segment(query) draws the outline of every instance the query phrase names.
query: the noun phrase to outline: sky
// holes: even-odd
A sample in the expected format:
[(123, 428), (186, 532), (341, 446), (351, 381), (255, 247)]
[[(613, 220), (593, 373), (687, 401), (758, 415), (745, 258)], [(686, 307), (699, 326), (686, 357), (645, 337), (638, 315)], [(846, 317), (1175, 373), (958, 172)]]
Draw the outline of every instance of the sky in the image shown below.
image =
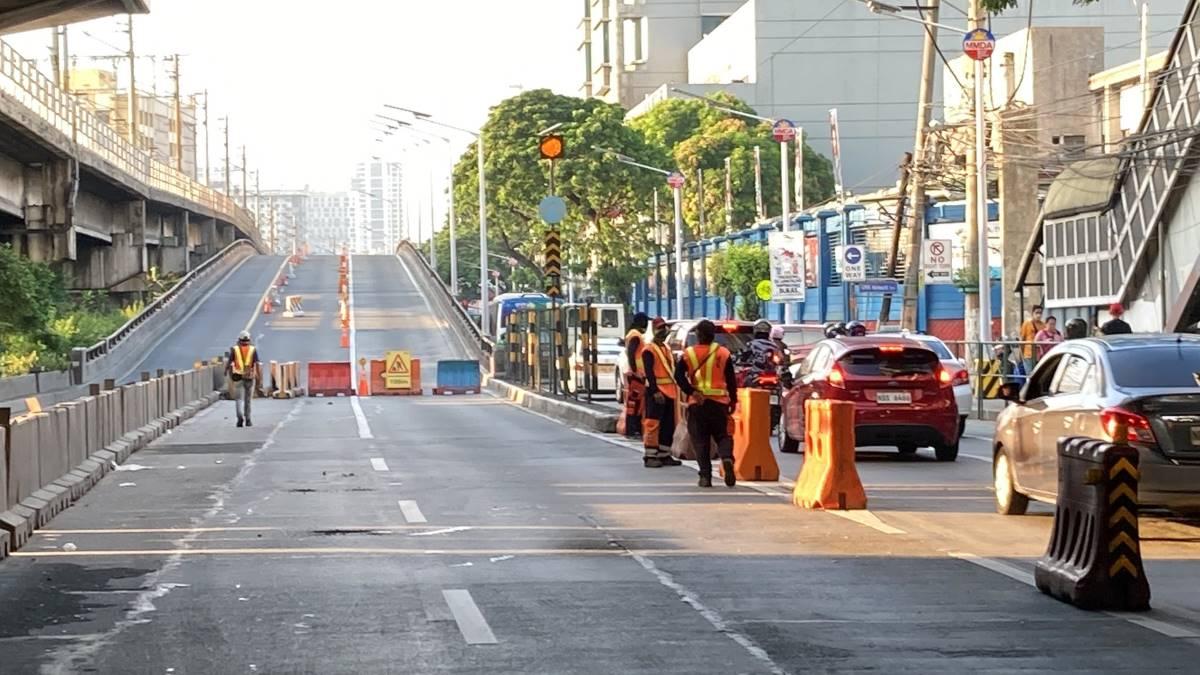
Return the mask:
[[(150, 0), (151, 14), (135, 17), (135, 51), (150, 57), (181, 53), (182, 89), (186, 93), (209, 89), (213, 166), (220, 166), (222, 151), (218, 118), (229, 115), (232, 152), (245, 143), (250, 168), (261, 170), (262, 188), (347, 189), (354, 163), (380, 153), (368, 121), (388, 103), (417, 109), (455, 126), (478, 128), (492, 105), (525, 89), (548, 88), (560, 93), (577, 95), (582, 67), (577, 57), (579, 8), (577, 0), (278, 0)], [(72, 25), (68, 45), (78, 67), (109, 67), (109, 62), (83, 58), (124, 52), (127, 41), (124, 16)], [(172, 87), (165, 61), (145, 58), (138, 61), (138, 89), (169, 93)], [(18, 51), (48, 70), (49, 30), (5, 37)]]

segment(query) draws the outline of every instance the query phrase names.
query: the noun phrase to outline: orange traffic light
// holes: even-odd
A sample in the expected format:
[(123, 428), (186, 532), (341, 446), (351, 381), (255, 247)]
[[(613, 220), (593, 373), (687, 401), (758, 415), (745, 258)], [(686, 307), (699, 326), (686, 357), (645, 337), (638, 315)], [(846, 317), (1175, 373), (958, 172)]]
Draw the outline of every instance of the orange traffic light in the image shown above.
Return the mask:
[(539, 151), (542, 159), (555, 160), (563, 158), (565, 148), (562, 136), (555, 134), (551, 134), (541, 137), (539, 144)]

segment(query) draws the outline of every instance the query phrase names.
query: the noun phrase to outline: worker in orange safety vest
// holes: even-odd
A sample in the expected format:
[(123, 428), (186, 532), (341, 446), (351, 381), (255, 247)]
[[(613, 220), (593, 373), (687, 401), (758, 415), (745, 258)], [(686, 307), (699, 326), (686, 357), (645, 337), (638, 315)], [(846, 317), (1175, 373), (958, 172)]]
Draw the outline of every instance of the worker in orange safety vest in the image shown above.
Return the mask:
[(642, 371), (645, 375), (645, 409), (642, 422), (644, 453), (644, 467), (657, 468), (664, 466), (677, 466), (682, 463), (671, 455), (670, 448), (676, 425), (676, 401), (678, 397), (678, 389), (673, 377), (675, 359), (665, 342), (669, 329), (663, 317), (656, 317), (651, 324), (653, 339), (642, 351)]
[(251, 415), (251, 403), (256, 387), (256, 383), (261, 377), (260, 359), (256, 349), (251, 343), (249, 332), (243, 331), (239, 335), (237, 344), (231, 348), (226, 365), (226, 373), (234, 383), (235, 393), (235, 407), (237, 419), (236, 427), (252, 426)]
[(698, 344), (687, 348), (675, 369), (675, 381), (682, 395), (689, 400), (687, 412), (687, 428), (699, 468), (699, 487), (712, 487), (711, 443), (716, 442), (718, 456), (722, 462), (725, 484), (730, 487), (735, 486), (732, 440), (729, 430), (730, 415), (734, 412), (737, 400), (737, 387), (732, 355), (727, 348), (715, 342), (715, 325), (707, 319), (699, 322), (695, 328)]
[(643, 372), (642, 356), (645, 345), (644, 335), (649, 323), (649, 316), (639, 311), (634, 317), (624, 341), (625, 352), (629, 368), (624, 384), (625, 398), (624, 404), (625, 426), (624, 434), (632, 437), (642, 435), (642, 417), (644, 410), (643, 404), (645, 384), (645, 376)]

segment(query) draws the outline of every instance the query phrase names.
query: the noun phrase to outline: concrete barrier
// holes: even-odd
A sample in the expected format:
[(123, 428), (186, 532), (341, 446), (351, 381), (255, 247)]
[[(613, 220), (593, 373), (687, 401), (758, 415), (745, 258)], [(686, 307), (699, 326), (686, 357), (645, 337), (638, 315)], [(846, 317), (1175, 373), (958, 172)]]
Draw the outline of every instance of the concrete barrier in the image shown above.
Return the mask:
[(498, 396), (526, 408), (555, 418), (579, 427), (603, 433), (615, 433), (619, 412), (615, 410), (605, 410), (532, 392), (503, 381), (484, 375), (484, 387)]

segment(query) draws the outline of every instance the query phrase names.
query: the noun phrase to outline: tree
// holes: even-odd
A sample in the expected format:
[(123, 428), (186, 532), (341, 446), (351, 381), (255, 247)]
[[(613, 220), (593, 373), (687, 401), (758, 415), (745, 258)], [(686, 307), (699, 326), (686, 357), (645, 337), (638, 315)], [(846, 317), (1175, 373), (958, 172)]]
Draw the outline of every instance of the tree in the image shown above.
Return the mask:
[[(1014, 8), (1018, 5), (1018, 0), (981, 0), (980, 5), (987, 13), (998, 14), (1007, 9)], [(1081, 6), (1091, 4), (1099, 0), (1073, 0), (1073, 4)], [(1026, 0), (1031, 2), (1033, 0)]]
[(48, 265), (32, 261), (16, 252), (9, 244), (0, 245), (0, 307), (5, 308), (0, 314), (0, 333), (21, 333), (41, 338), (46, 326), (54, 316), (56, 306), (65, 299), (65, 289), (60, 279)]
[[(549, 193), (548, 163), (538, 157), (536, 132), (560, 122), (567, 155), (556, 163), (556, 193), (567, 202), (567, 218), (557, 226), (561, 236), (566, 267), (585, 274), (604, 271), (591, 277), (602, 286), (598, 291), (627, 296), (627, 279), (651, 251), (650, 229), (643, 223), (658, 176), (620, 163), (592, 147), (610, 148), (654, 165), (667, 160), (636, 131), (623, 123), (623, 109), (601, 101), (557, 95), (547, 90), (533, 90), (508, 99), (493, 108), (483, 129), (486, 151), (489, 252), (516, 259), (517, 266), (499, 265), (501, 276), (509, 288), (526, 284), (541, 286), (542, 269), (540, 259), (547, 227), (539, 218), (536, 205)], [(465, 240), (478, 241), (476, 150), (472, 145), (455, 166), (455, 196), (460, 250)]]
[(741, 298), (737, 305), (737, 318), (753, 321), (761, 317), (761, 303), (756, 294), (756, 287), (760, 282), (770, 278), (769, 255), (766, 247), (752, 243), (737, 243), (719, 252), (709, 259), (707, 268), (711, 290), (725, 299), (726, 307), (733, 307), (735, 299)]

